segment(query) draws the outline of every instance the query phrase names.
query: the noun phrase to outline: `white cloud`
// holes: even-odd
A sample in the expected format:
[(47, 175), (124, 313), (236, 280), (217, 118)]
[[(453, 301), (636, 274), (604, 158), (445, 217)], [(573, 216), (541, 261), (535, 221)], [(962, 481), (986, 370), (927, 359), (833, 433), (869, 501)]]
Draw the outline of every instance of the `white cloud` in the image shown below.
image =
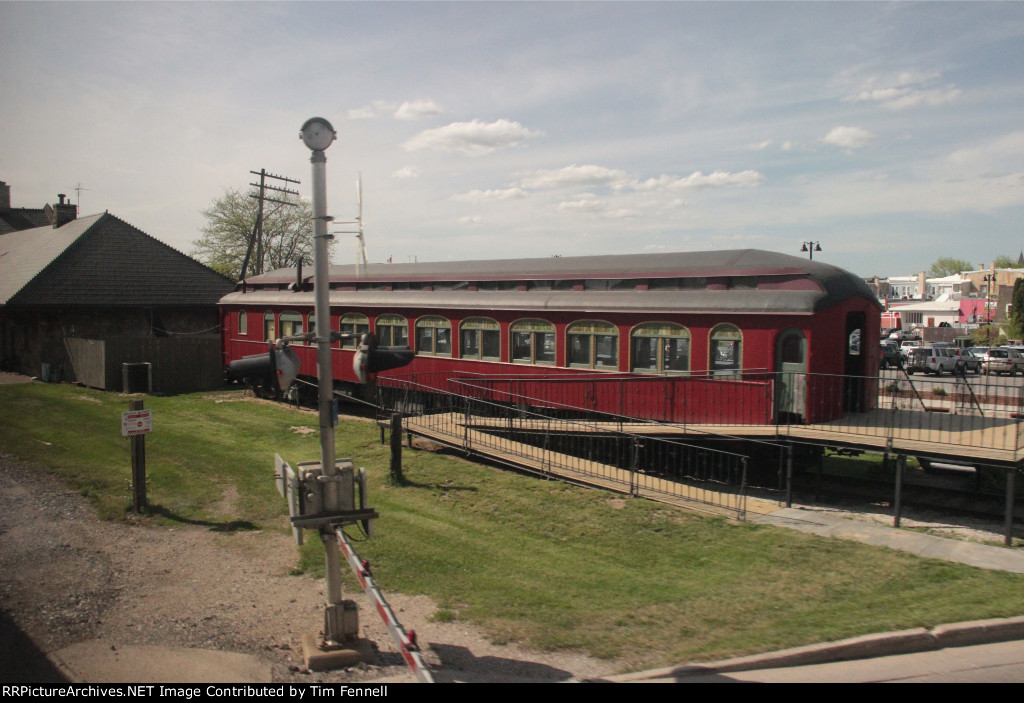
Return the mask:
[(537, 171), (521, 180), (522, 187), (537, 189), (572, 188), (602, 186), (609, 186), (618, 191), (641, 191), (684, 190), (717, 187), (749, 187), (758, 185), (765, 177), (754, 170), (732, 173), (718, 171), (705, 175), (699, 171), (684, 177), (667, 174), (641, 181), (622, 170), (612, 169), (594, 165), (572, 165), (561, 169)]
[(755, 170), (746, 170), (738, 173), (731, 173), (718, 171), (705, 175), (699, 171), (685, 177), (666, 175), (633, 183), (632, 187), (637, 190), (647, 191), (654, 190), (684, 190), (721, 187), (754, 187), (764, 180), (764, 176)]
[(557, 205), (557, 209), (562, 212), (577, 212), (595, 216), (604, 219), (626, 219), (640, 216), (637, 211), (627, 208), (608, 209), (608, 201), (599, 197), (592, 193), (582, 193), (577, 200), (563, 201)]
[(349, 119), (357, 120), (366, 119), (371, 119), (383, 113), (387, 113), (395, 109), (393, 103), (379, 100), (357, 108), (349, 109), (346, 114)]
[(773, 139), (768, 139), (760, 142), (748, 144), (746, 148), (752, 151), (763, 151), (773, 144)]
[(586, 165), (580, 166), (574, 164), (561, 169), (545, 170), (539, 170), (521, 180), (521, 185), (527, 188), (540, 189), (569, 188), (588, 187), (598, 185), (609, 185), (618, 187), (628, 182), (631, 178), (625, 171), (607, 168), (594, 165)]
[(936, 85), (937, 74), (917, 74), (910, 72), (904, 72), (887, 80), (872, 77), (862, 82), (860, 90), (843, 98), (843, 102), (871, 102), (876, 103), (889, 110), (897, 111), (922, 106), (932, 107), (955, 101), (962, 95), (962, 91), (953, 84), (940, 86)]
[(528, 192), (516, 187), (505, 189), (473, 190), (465, 193), (452, 196), (453, 200), (468, 202), (483, 202), (525, 198)]
[(1012, 171), (1017, 168), (1024, 159), (1024, 132), (1014, 132), (990, 140), (985, 143), (972, 147), (955, 150), (949, 157), (949, 162), (964, 173), (991, 174), (1008, 171)]
[(394, 113), (395, 118), (401, 120), (416, 120), (435, 116), (443, 113), (444, 109), (432, 100), (417, 100), (402, 103)]
[(896, 111), (919, 106), (935, 106), (955, 101), (963, 92), (954, 86), (947, 86), (942, 88), (937, 88), (924, 90), (898, 87), (865, 91), (845, 99), (851, 102), (876, 102), (888, 109)]
[(419, 174), (415, 166), (406, 166), (395, 171), (391, 174), (393, 178), (405, 180), (418, 178)]
[(578, 200), (570, 201), (564, 201), (558, 204), (557, 209), (561, 211), (579, 211), (591, 213), (596, 213), (602, 211), (605, 207), (604, 201), (599, 198), (594, 194), (590, 193), (585, 193), (580, 195)]
[(470, 156), (480, 156), (489, 154), (500, 149), (511, 147), (539, 134), (524, 127), (517, 122), (504, 119), (500, 119), (490, 123), (474, 120), (470, 122), (456, 122), (440, 128), (423, 131), (402, 145), (407, 150), (431, 149), (443, 151), (455, 151)]
[(823, 139), (823, 142), (849, 150), (857, 149), (867, 146), (875, 140), (875, 135), (868, 131), (858, 127), (841, 126), (833, 128)]

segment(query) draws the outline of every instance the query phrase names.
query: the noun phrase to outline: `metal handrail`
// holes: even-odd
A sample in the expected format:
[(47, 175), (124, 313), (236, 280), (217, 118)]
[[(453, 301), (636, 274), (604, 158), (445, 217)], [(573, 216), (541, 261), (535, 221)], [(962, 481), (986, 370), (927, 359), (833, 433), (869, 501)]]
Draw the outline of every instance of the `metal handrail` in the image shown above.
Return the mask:
[[(714, 506), (735, 512), (741, 520), (746, 514), (747, 455), (629, 431), (609, 422), (556, 417), (528, 410), (514, 402), (503, 403), (466, 394), (441, 391), (432, 387), (389, 378), (377, 387), (382, 408), (387, 406), (384, 389), (396, 391), (395, 408), (419, 419), (407, 421), (407, 430), (459, 448), (551, 477), (600, 485), (636, 495)], [(422, 393), (421, 399), (412, 398), (412, 392)]]

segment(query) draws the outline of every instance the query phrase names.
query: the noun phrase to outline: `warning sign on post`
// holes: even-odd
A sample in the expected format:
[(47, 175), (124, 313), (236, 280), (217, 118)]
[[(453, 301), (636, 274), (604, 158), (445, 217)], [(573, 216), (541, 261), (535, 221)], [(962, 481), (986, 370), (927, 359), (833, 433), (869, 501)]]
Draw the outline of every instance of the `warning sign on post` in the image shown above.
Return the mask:
[(152, 431), (152, 423), (151, 412), (148, 408), (143, 410), (131, 411), (122, 412), (122, 436), (127, 437), (139, 435), (148, 433)]

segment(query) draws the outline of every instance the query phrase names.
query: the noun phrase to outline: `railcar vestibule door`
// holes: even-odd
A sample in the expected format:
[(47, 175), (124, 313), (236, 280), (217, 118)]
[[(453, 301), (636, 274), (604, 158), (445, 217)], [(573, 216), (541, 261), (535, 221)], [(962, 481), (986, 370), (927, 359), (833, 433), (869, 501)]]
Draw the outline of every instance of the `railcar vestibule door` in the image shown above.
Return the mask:
[(845, 340), (844, 348), (845, 352), (843, 392), (843, 409), (849, 411), (861, 411), (864, 406), (862, 395), (863, 389), (863, 377), (865, 373), (865, 355), (862, 349), (863, 332), (866, 322), (866, 315), (862, 312), (849, 312), (846, 319)]
[(806, 419), (807, 391), (807, 340), (800, 330), (790, 329), (779, 334), (776, 343), (776, 398), (777, 422), (801, 422)]

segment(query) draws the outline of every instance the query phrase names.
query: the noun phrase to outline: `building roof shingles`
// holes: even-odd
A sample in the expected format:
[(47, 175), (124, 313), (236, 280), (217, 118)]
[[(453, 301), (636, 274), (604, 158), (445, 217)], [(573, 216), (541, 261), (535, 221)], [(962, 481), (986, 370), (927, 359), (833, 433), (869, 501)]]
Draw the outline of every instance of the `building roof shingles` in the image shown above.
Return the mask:
[(49, 306), (73, 307), (90, 306), (162, 307), (215, 304), (220, 297), (232, 288), (232, 282), (209, 268), (114, 216), (105, 213), (77, 219), (58, 228), (42, 227), (0, 235), (0, 306), (38, 307)]

